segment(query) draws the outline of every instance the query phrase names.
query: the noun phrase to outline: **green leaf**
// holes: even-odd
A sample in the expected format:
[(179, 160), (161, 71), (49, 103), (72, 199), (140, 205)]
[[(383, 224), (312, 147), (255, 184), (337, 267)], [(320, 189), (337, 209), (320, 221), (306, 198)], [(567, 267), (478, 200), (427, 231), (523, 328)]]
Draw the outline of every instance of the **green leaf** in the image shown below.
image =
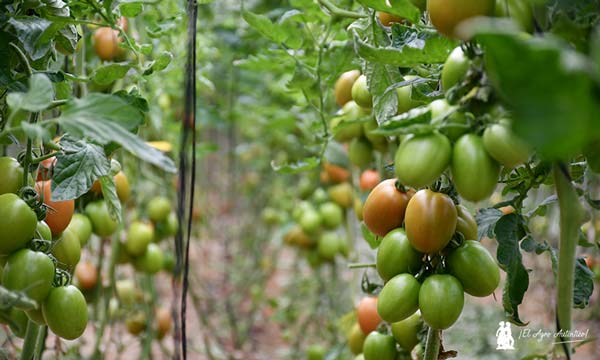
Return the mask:
[(357, 0), (362, 4), (372, 9), (388, 13), (397, 16), (401, 17), (413, 23), (418, 23), (421, 13), (419, 9), (414, 5), (412, 1), (408, 0), (393, 0), (393, 7), (389, 6), (389, 0)]
[(56, 156), (57, 160), (52, 179), (52, 200), (57, 201), (75, 199), (89, 191), (95, 181), (101, 177), (109, 174), (110, 168), (110, 162), (107, 158), (102, 147), (94, 144), (87, 143), (83, 140), (76, 140), (68, 136), (63, 136), (60, 141), (61, 149)]
[(68, 102), (64, 108), (60, 118), (61, 121), (72, 121), (85, 122), (91, 125), (100, 120), (116, 123), (129, 130), (133, 130), (143, 123), (144, 117), (142, 113), (135, 107), (125, 101), (122, 97), (106, 94), (92, 93), (83, 98), (75, 98)]
[(141, 13), (143, 10), (143, 1), (135, 0), (122, 0), (119, 2), (119, 6), (121, 13), (121, 15), (127, 17), (134, 17)]
[(137, 136), (127, 130), (136, 127), (143, 121), (143, 115), (139, 109), (129, 104), (124, 100), (117, 96), (102, 94), (91, 94), (81, 99), (74, 99), (68, 103), (60, 117), (56, 120), (66, 131), (81, 137), (90, 137), (102, 145), (106, 145), (112, 142), (119, 144), (126, 150), (142, 160), (157, 166), (168, 172), (176, 172), (176, 168), (172, 160), (156, 149), (148, 145)]
[(384, 122), (397, 113), (398, 109), (398, 98), (395, 90), (390, 86), (403, 80), (398, 68), (393, 66), (374, 63), (368, 63), (365, 67), (364, 73), (367, 77), (369, 90), (373, 97), (373, 110), (376, 119), (379, 124)]
[(381, 242), (381, 238), (378, 237), (370, 231), (364, 223), (361, 223), (361, 232), (363, 237), (370, 247), (371, 249), (375, 249), (378, 248)]
[(496, 223), (494, 230), (498, 244), (497, 255), (498, 262), (507, 274), (505, 286), (503, 293), (503, 303), (504, 309), (510, 321), (520, 325), (525, 325), (519, 317), (518, 308), (522, 301), (529, 284), (529, 275), (522, 262), (522, 256), (520, 251), (519, 242), (525, 235), (523, 218), (515, 214), (510, 214), (501, 217)]
[(343, 167), (349, 167), (349, 161), (347, 153), (343, 146), (339, 143), (334, 141), (329, 141), (326, 147), (323, 158), (329, 163)]
[(43, 74), (36, 73), (31, 76), (29, 80), (29, 88), (26, 93), (14, 92), (7, 95), (7, 103), (13, 111), (22, 110), (33, 112), (38, 112), (47, 109), (52, 104), (54, 97), (54, 90), (51, 82), (47, 76)]
[(279, 173), (288, 174), (294, 174), (311, 170), (317, 167), (320, 162), (318, 158), (314, 157), (310, 157), (293, 163), (288, 163), (280, 165), (276, 164), (274, 160), (270, 163), (273, 170)]
[(375, 47), (366, 43), (359, 38), (356, 32), (354, 34), (354, 41), (356, 50), (359, 56), (370, 62), (392, 65), (400, 67), (414, 67), (422, 64), (443, 63), (451, 51), (457, 46), (457, 42), (449, 39), (432, 30), (426, 30), (403, 26), (393, 26), (398, 32), (398, 36), (394, 41), (393, 46), (383, 47)]
[(424, 134), (432, 132), (434, 128), (430, 125), (431, 113), (429, 109), (425, 107), (421, 107), (413, 109), (394, 117), (380, 125), (378, 129), (375, 130), (371, 133), (388, 136), (407, 134)]
[[(584, 145), (600, 134), (600, 129), (597, 125), (597, 120), (600, 116), (600, 109), (596, 95), (597, 87), (594, 81), (598, 74), (592, 64), (583, 56), (551, 37), (525, 37), (520, 34), (502, 33), (502, 30), (488, 29), (480, 30), (477, 40), (484, 46), (485, 53), (484, 59), (489, 78), (501, 97), (508, 105), (513, 114), (514, 120), (513, 124), (516, 134), (537, 148), (544, 157), (551, 159), (565, 159), (579, 152)], [(506, 64), (519, 64), (519, 66), (506, 66)]]
[(22, 44), (26, 54), (34, 61), (39, 60), (47, 54), (51, 47), (51, 41), (54, 36), (61, 26), (45, 19), (29, 16), (18, 16), (12, 17), (6, 22), (14, 29), (16, 36)]
[(32, 124), (26, 121), (22, 121), (20, 126), (25, 134), (29, 139), (40, 139), (43, 141), (49, 141), (51, 138), (50, 132), (42, 126), (38, 124)]
[(544, 199), (544, 200), (533, 209), (529, 212), (527, 213), (527, 217), (532, 218), (530, 217), (537, 216), (545, 216), (547, 210), (549, 206), (554, 204), (558, 201), (557, 195), (553, 194)]
[(308, 66), (303, 63), (298, 61), (296, 64), (293, 76), (287, 83), (287, 87), (291, 89), (296, 89), (300, 90), (304, 89), (308, 89), (315, 85), (317, 81), (317, 77), (314, 69)]
[(116, 80), (123, 78), (132, 67), (131, 65), (122, 63), (113, 63), (108, 65), (107, 65), (96, 68), (94, 72), (92, 73), (91, 78), (93, 81), (101, 85), (106, 85), (110, 84)]
[(587, 266), (584, 257), (578, 257), (575, 265), (574, 282), (573, 307), (576, 308), (583, 308), (587, 307), (589, 303), (589, 299), (593, 293), (594, 285), (594, 273)]
[(494, 230), (497, 222), (503, 215), (502, 211), (494, 208), (489, 208), (485, 209), (480, 209), (475, 216), (478, 227), (478, 239), (480, 240), (484, 237), (494, 238), (495, 236)]
[(276, 43), (282, 43), (286, 37), (284, 31), (282, 31), (280, 27), (275, 24), (267, 17), (263, 15), (255, 14), (242, 9), (242, 16), (245, 21), (256, 30), (263, 36), (268, 39)]

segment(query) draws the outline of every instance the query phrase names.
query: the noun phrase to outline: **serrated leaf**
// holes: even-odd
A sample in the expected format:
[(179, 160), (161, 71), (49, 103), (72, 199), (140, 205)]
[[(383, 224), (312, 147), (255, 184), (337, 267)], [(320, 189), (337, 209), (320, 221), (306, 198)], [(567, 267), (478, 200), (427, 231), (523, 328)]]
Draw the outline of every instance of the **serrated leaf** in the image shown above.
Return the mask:
[(38, 124), (33, 124), (26, 121), (22, 121), (20, 125), (21, 128), (25, 134), (29, 139), (39, 139), (42, 141), (47, 141), (51, 139), (50, 133), (47, 129), (42, 126)]
[(399, 28), (404, 39), (405, 43), (398, 42), (394, 47), (390, 46), (386, 47), (375, 47), (361, 40), (355, 32), (354, 37), (355, 48), (359, 56), (370, 62), (392, 65), (400, 67), (414, 67), (422, 64), (443, 63), (446, 59), (448, 55), (456, 46), (457, 42), (447, 38), (434, 31), (426, 30), (418, 30), (412, 27), (400, 26), (395, 26), (395, 28)]
[(14, 92), (7, 95), (7, 104), (13, 111), (22, 110), (33, 112), (38, 112), (46, 109), (52, 104), (54, 97), (54, 90), (51, 81), (45, 74), (35, 73), (29, 78), (29, 89), (25, 92)]
[(91, 126), (99, 120), (102, 120), (115, 123), (129, 130), (133, 130), (143, 123), (144, 117), (140, 110), (129, 104), (121, 97), (107, 94), (92, 93), (83, 98), (75, 98), (68, 102), (64, 108), (58, 121), (79, 122), (85, 122)]
[(478, 240), (480, 240), (484, 237), (495, 238), (494, 230), (497, 222), (503, 215), (502, 211), (494, 208), (488, 208), (486, 209), (480, 209), (475, 216), (478, 227)]
[(124, 77), (132, 66), (128, 64), (118, 63), (114, 63), (102, 66), (95, 69), (91, 76), (92, 80), (101, 85), (107, 85), (115, 81)]
[(104, 200), (107, 204), (108, 210), (112, 219), (120, 223), (122, 222), (122, 217), (121, 204), (117, 192), (113, 174), (103, 176), (98, 179), (101, 185), (102, 192)]
[[(567, 45), (551, 37), (525, 37), (520, 33), (506, 33), (504, 29), (482, 27), (477, 36), (478, 41), (484, 46), (484, 59), (488, 76), (499, 95), (510, 107), (514, 120), (513, 125), (515, 133), (533, 146), (547, 159), (565, 159), (580, 152), (581, 148), (591, 140), (600, 135), (600, 129), (597, 125), (597, 120), (600, 116), (600, 109), (595, 94), (597, 73), (594, 67), (584, 55), (574, 51)], [(505, 66), (516, 61), (520, 66)], [(564, 122), (564, 118), (569, 118), (569, 122)]]
[(318, 166), (320, 162), (318, 158), (314, 157), (310, 157), (293, 163), (288, 163), (280, 165), (276, 164), (274, 160), (270, 163), (273, 170), (279, 173), (288, 174), (295, 174), (303, 172), (314, 169)]
[(48, 20), (37, 17), (29, 16), (16, 16), (8, 19), (7, 23), (13, 28), (17, 38), (18, 38), (21, 43), (26, 54), (34, 61), (39, 60), (47, 54), (51, 47), (51, 41), (61, 26)]
[(242, 16), (245, 21), (256, 30), (263, 36), (268, 39), (276, 43), (282, 43), (285, 39), (285, 34), (280, 28), (280, 27), (273, 23), (270, 19), (263, 15), (255, 14), (242, 9)]
[(573, 308), (584, 308), (588, 306), (590, 298), (594, 289), (594, 274), (592, 270), (587, 267), (584, 257), (578, 257), (575, 266), (574, 281)]
[(421, 13), (419, 9), (409, 0), (394, 0), (393, 7), (389, 5), (389, 0), (357, 0), (362, 4), (372, 9), (388, 13), (397, 16), (401, 17), (413, 23), (418, 23)]
[(121, 12), (122, 16), (129, 17), (134, 17), (141, 13), (143, 10), (143, 1), (135, 0), (121, 0), (119, 3), (119, 8)]
[(430, 123), (431, 117), (431, 113), (429, 109), (425, 107), (422, 107), (413, 109), (394, 117), (380, 125), (377, 129), (371, 132), (374, 134), (389, 136), (407, 134), (419, 134), (417, 135), (426, 134), (431, 132), (435, 129)]
[(75, 199), (89, 191), (95, 181), (101, 177), (109, 175), (110, 167), (110, 162), (107, 158), (102, 147), (94, 144), (87, 143), (83, 140), (76, 140), (68, 136), (63, 136), (60, 141), (61, 149), (56, 156), (57, 160), (52, 179), (52, 198), (56, 201), (61, 201)]
[(503, 293), (503, 304), (505, 312), (511, 321), (520, 325), (524, 324), (519, 315), (518, 310), (518, 306), (522, 303), (524, 295), (529, 285), (529, 275), (522, 262), (522, 256), (520, 251), (519, 242), (525, 235), (524, 228), (523, 219), (519, 216), (513, 213), (501, 217), (496, 223), (494, 230), (498, 244), (497, 255), (498, 262), (507, 274), (505, 286)]

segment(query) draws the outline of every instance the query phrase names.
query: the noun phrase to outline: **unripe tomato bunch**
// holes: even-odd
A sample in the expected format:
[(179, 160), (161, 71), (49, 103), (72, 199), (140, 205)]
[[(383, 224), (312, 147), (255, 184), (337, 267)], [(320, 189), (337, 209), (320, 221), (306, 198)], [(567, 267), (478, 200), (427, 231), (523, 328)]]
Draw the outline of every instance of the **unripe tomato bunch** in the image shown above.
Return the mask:
[(317, 267), (322, 264), (334, 261), (337, 256), (348, 257), (350, 249), (350, 245), (345, 235), (340, 232), (347, 220), (347, 210), (353, 206), (354, 198), (352, 186), (346, 182), (330, 185), (327, 189), (319, 186), (294, 208), (291, 215), (293, 222), (285, 233), (283, 239), (285, 243), (297, 247), (305, 252), (307, 260), (312, 267)]
[(24, 181), (31, 178), (16, 159), (3, 156), (0, 160), (0, 182), (2, 186), (0, 194), (0, 259), (2, 266), (1, 285), (8, 290), (19, 293), (31, 300), (35, 301), (36, 307), (18, 304), (8, 313), (9, 324), (15, 335), (23, 337), (27, 318), (37, 324), (45, 324), (57, 335), (65, 339), (75, 339), (82, 335), (87, 325), (88, 318), (86, 301), (81, 291), (76, 287), (69, 284), (70, 276), (80, 259), (82, 244), (77, 235), (68, 228), (73, 216), (74, 208), (74, 200), (53, 201), (51, 188), (52, 184), (51, 180), (41, 180), (34, 184), (32, 180)]
[[(15, 336), (24, 337), (28, 321), (47, 326), (53, 333), (62, 338), (72, 340), (82, 336), (88, 322), (87, 302), (96, 301), (97, 288), (102, 285), (102, 265), (89, 259), (90, 255), (82, 255), (93, 235), (101, 239), (109, 239), (119, 231), (119, 223), (113, 219), (106, 202), (102, 198), (102, 190), (99, 182), (94, 183), (88, 194), (76, 200), (56, 201), (52, 198), (52, 178), (57, 161), (54, 157), (41, 161), (36, 171), (36, 183), (28, 173), (28, 180), (24, 187), (25, 171), (16, 159), (9, 157), (0, 157), (0, 259), (1, 263), (0, 284), (8, 290), (18, 293), (35, 302), (38, 307), (32, 309), (30, 303), (18, 304), (0, 317), (8, 322)], [(177, 230), (177, 219), (167, 198), (155, 197), (148, 202), (146, 209), (149, 221), (133, 220), (127, 230), (120, 257), (130, 261), (137, 271), (153, 274), (161, 270), (171, 272), (174, 266), (174, 258), (170, 252), (164, 253), (157, 242), (167, 237), (173, 236)], [(118, 199), (125, 205), (130, 198), (131, 190), (127, 176), (120, 170), (114, 176), (115, 188)], [(157, 334), (162, 338), (170, 328), (170, 313), (163, 309), (157, 309)], [(75, 212), (76, 208), (84, 211)]]

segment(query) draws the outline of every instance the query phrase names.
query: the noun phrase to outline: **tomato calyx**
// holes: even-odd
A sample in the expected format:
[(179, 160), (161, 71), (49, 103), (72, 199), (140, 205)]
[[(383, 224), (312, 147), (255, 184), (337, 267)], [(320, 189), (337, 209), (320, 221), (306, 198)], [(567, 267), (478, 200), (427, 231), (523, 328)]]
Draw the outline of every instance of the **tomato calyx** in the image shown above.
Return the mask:
[(397, 190), (402, 193), (406, 193), (408, 190), (408, 188), (401, 183), (399, 182), (401, 181), (396, 180), (394, 185)]
[(41, 252), (48, 254), (50, 253), (52, 246), (52, 241), (48, 240), (42, 239), (33, 238), (29, 244), (29, 248), (34, 251)]
[(51, 258), (55, 265), (55, 276), (53, 282), (53, 287), (60, 287), (69, 285), (71, 282), (71, 274), (67, 271), (62, 269), (57, 266), (57, 260), (51, 255), (47, 255)]
[(440, 177), (429, 187), (430, 190), (435, 192), (444, 194), (449, 196), (452, 200), (455, 205), (461, 204), (458, 198), (458, 193), (455, 188), (453, 183), (449, 176), (445, 173), (442, 173)]
[(47, 209), (43, 202), (43, 200), (34, 188), (30, 186), (24, 186), (19, 192), (19, 197), (34, 211), (36, 215), (38, 220), (41, 221), (45, 219), (47, 213)]

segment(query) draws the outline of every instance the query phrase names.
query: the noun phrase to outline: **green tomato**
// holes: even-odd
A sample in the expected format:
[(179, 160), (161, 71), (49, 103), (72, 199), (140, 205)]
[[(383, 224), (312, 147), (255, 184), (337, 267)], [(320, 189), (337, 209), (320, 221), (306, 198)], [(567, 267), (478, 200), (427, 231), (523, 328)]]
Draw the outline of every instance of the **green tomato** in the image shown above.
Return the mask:
[(351, 163), (356, 166), (360, 168), (366, 168), (370, 166), (374, 160), (373, 155), (373, 150), (371, 145), (367, 139), (361, 138), (355, 138), (350, 143), (348, 156)]
[(420, 284), (413, 275), (404, 273), (398, 275), (387, 281), (380, 293), (378, 298), (377, 311), (383, 320), (391, 323), (403, 320), (415, 313), (418, 309), (419, 305), (419, 292)]
[(322, 220), (323, 226), (329, 229), (334, 229), (341, 225), (344, 217), (344, 211), (340, 206), (333, 202), (326, 202), (321, 204), (319, 208), (319, 213)]
[(454, 275), (462, 284), (465, 292), (471, 295), (479, 297), (484, 297), (492, 294), (499, 284), (500, 280), (499, 268), (494, 258), (482, 244), (473, 240), (469, 240), (464, 242), (461, 246), (451, 252), (446, 261), (450, 274)]
[(0, 195), (8, 193), (12, 193), (16, 194), (20, 190), (23, 185), (23, 175), (24, 177), (23, 169), (17, 160), (13, 158), (9, 157), (0, 157)]
[(317, 245), (317, 249), (319, 256), (323, 259), (330, 261), (334, 260), (335, 256), (340, 250), (340, 240), (338, 235), (334, 232), (326, 232), (320, 236)]
[(320, 187), (316, 189), (315, 190), (312, 195), (312, 201), (316, 204), (321, 204), (327, 201), (328, 199), (328, 195), (325, 189), (324, 189)]
[(134, 259), (134, 264), (136, 269), (150, 274), (154, 274), (158, 272), (162, 269), (163, 261), (163, 253), (158, 244), (150, 243), (147, 248), (144, 254)]
[(54, 279), (55, 268), (53, 262), (45, 253), (33, 251), (29, 249), (21, 249), (10, 256), (4, 267), (2, 279), (2, 285), (9, 290), (20, 291), (33, 300), (40, 303), (46, 298), (52, 287), (52, 283)]
[(357, 120), (366, 115), (365, 111), (354, 101), (350, 101), (345, 104), (340, 112), (340, 116), (334, 118), (330, 123), (334, 139), (339, 142), (346, 142), (363, 135), (363, 124)]
[(88, 204), (85, 209), (85, 212), (91, 222), (94, 234), (95, 234), (101, 237), (108, 237), (115, 233), (118, 227), (118, 223), (111, 218), (107, 205), (104, 201), (100, 200)]
[(414, 249), (411, 245), (403, 228), (399, 228), (389, 232), (382, 240), (378, 249), (377, 256), (377, 271), (384, 281), (387, 281), (398, 274), (405, 273), (416, 274), (421, 267), (423, 254)]
[(381, 152), (386, 152), (388, 148), (388, 144), (387, 139), (384, 135), (373, 134), (373, 131), (377, 130), (379, 126), (375, 118), (371, 118), (368, 122), (363, 123), (363, 128), (364, 134), (371, 144), (374, 150)]
[(348, 345), (350, 349), (353, 354), (359, 354), (363, 352), (363, 347), (366, 336), (361, 329), (358, 323), (353, 325), (348, 338)]
[(125, 279), (116, 281), (115, 287), (117, 296), (121, 304), (128, 306), (132, 306), (135, 302), (135, 285), (133, 281)]
[(81, 257), (81, 245), (78, 237), (74, 233), (67, 229), (65, 229), (58, 240), (54, 242), (52, 249), (52, 253), (57, 260), (59, 267), (65, 269), (74, 269)]
[(456, 207), (458, 216), (457, 220), (456, 231), (460, 233), (464, 236), (465, 240), (478, 240), (478, 227), (477, 223), (475, 219), (468, 210), (462, 205), (457, 205)]
[(75, 213), (72, 218), (67, 228), (69, 230), (76, 234), (78, 238), (81, 245), (82, 246), (86, 245), (91, 237), (92, 233), (92, 224), (90, 220), (85, 214)]
[(423, 320), (422, 322), (420, 311), (417, 311), (412, 315), (404, 320), (391, 324), (392, 333), (395, 339), (405, 351), (411, 352), (415, 346), (419, 343), (418, 334), (422, 329), (423, 325)]
[(437, 118), (444, 117), (456, 108), (448, 103), (446, 99), (437, 99), (432, 101), (428, 106), (431, 113), (432, 123), (441, 122), (441, 119), (436, 121)]
[(325, 360), (326, 352), (327, 352), (325, 348), (321, 345), (316, 345), (316, 344), (308, 347), (307, 351), (306, 349), (307, 360)]
[(176, 265), (176, 260), (174, 255), (172, 251), (167, 251), (165, 252), (164, 252), (162, 268), (165, 271), (169, 273), (173, 272), (174, 269)]
[(413, 136), (402, 142), (395, 155), (395, 168), (396, 174), (401, 183), (405, 185), (417, 188), (427, 186), (434, 182), (448, 166), (450, 162), (452, 149), (450, 142), (446, 136), (436, 132), (430, 134)]
[(24, 201), (16, 195), (12, 193), (0, 194), (0, 255), (7, 255), (25, 246), (34, 236), (38, 220), (36, 215)]
[(442, 88), (445, 93), (451, 88), (462, 80), (467, 74), (471, 61), (466, 56), (461, 48), (462, 47), (457, 47), (449, 55), (444, 64), (441, 74), (441, 80)]
[(464, 199), (475, 202), (488, 198), (492, 193), (496, 187), (500, 170), (498, 163), (488, 154), (484, 147), (483, 140), (478, 136), (474, 134), (468, 134), (461, 137), (454, 146), (452, 157), (452, 163), (451, 167), (454, 183), (457, 191)]
[[(397, 114), (401, 114), (419, 106), (421, 103), (412, 99), (412, 84), (396, 88), (398, 100)], [(403, 77), (405, 81), (412, 81), (418, 77), (411, 75), (407, 75)]]
[(322, 221), (321, 217), (317, 211), (313, 209), (306, 209), (303, 213), (299, 220), (299, 224), (304, 232), (308, 234), (314, 234), (318, 232), (321, 226)]
[(69, 340), (73, 340), (80, 337), (83, 333), (87, 325), (88, 317), (87, 307), (84, 296), (78, 288), (73, 285), (69, 285), (63, 287), (53, 288), (48, 295), (42, 306), (43, 315), (51, 331), (60, 337)]
[(365, 340), (363, 348), (363, 354), (365, 360), (395, 360), (398, 353), (396, 347), (396, 343), (393, 337), (389, 335), (385, 335), (374, 331), (369, 334)]
[(152, 225), (138, 221), (134, 221), (129, 227), (127, 234), (125, 243), (125, 247), (128, 253), (133, 256), (139, 256), (143, 254), (146, 250), (148, 246), (154, 238), (154, 230)]
[(446, 118), (440, 117), (436, 118), (432, 120), (431, 124), (443, 126), (438, 130), (446, 136), (453, 142), (455, 141), (468, 131), (469, 121), (467, 115), (463, 112), (457, 111), (453, 111)]
[(497, 0), (495, 8), (495, 17), (510, 17), (518, 25), (521, 30), (531, 33), (534, 29), (533, 24), (532, 4), (525, 1), (517, 0)]
[(454, 276), (445, 274), (441, 275), (437, 274), (427, 277), (421, 286), (419, 293), (419, 306), (423, 320), (431, 327), (435, 329), (446, 329), (456, 322), (462, 311), (464, 304), (464, 295), (463, 288), (459, 280)]
[(154, 222), (158, 222), (165, 221), (171, 212), (171, 203), (169, 199), (162, 197), (153, 197), (149, 202), (147, 206), (147, 210), (149, 218)]
[(369, 91), (367, 83), (367, 79), (365, 75), (361, 75), (354, 83), (352, 87), (352, 98), (360, 107), (369, 109), (372, 108), (372, 97)]
[(45, 221), (38, 221), (35, 233), (34, 238), (38, 239), (51, 241), (52, 239), (52, 235), (50, 227), (47, 225)]
[(483, 142), (485, 150), (489, 153), (489, 155), (501, 164), (508, 168), (513, 168), (523, 163), (529, 159), (531, 152), (529, 146), (522, 140), (516, 136), (506, 124), (494, 124), (485, 129), (483, 136)]

